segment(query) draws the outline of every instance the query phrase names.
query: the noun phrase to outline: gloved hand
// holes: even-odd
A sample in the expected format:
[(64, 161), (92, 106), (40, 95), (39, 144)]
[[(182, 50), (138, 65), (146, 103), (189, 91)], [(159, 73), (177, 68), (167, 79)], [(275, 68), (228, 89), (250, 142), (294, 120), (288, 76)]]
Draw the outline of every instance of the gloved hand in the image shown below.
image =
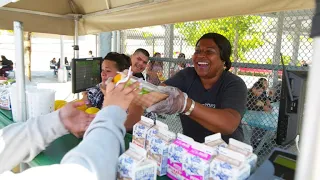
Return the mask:
[(168, 97), (164, 100), (157, 103), (153, 105), (148, 108), (147, 109), (148, 112), (162, 113), (166, 114), (170, 114), (181, 113), (185, 110), (188, 96), (187, 95), (187, 94), (181, 91), (177, 88), (170, 86), (159, 86), (159, 89), (164, 93), (168, 94)]

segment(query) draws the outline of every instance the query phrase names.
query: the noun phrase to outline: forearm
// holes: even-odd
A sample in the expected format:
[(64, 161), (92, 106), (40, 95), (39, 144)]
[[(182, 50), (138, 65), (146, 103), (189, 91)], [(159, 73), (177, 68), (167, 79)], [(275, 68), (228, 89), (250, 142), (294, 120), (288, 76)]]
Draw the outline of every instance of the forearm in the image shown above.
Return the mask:
[[(213, 132), (219, 132), (225, 135), (232, 134), (237, 128), (239, 124), (241, 119), (240, 115), (237, 116), (238, 113), (235, 110), (231, 109), (215, 109), (204, 106), (199, 103), (195, 103), (195, 107), (190, 116), (190, 118), (197, 122), (207, 129)], [(188, 98), (187, 102), (186, 111), (190, 108), (192, 102), (190, 98)]]
[(0, 173), (9, 170), (18, 164), (22, 162), (29, 162), (49, 145), (53, 141), (58, 138), (68, 133), (68, 132), (64, 127), (59, 118), (59, 111), (55, 111), (55, 112), (42, 116), (36, 118), (32, 118), (28, 120), (24, 123), (16, 123), (6, 127), (0, 130), (0, 147), (3, 147), (4, 149), (0, 151)]
[(98, 113), (96, 117), (90, 125), (84, 136), (83, 141), (75, 148), (65, 155), (62, 161), (62, 164), (77, 164), (83, 167), (96, 176), (97, 179), (116, 179), (117, 164), (118, 158), (121, 152), (124, 151), (124, 140), (125, 130), (123, 125), (126, 118), (126, 112), (119, 107), (113, 106), (108, 107), (104, 108)]
[(128, 114), (127, 119), (124, 124), (127, 131), (131, 131), (132, 130), (134, 125), (139, 121), (141, 120), (141, 115), (142, 115), (144, 110), (143, 109), (142, 107), (134, 103), (131, 103), (128, 110)]

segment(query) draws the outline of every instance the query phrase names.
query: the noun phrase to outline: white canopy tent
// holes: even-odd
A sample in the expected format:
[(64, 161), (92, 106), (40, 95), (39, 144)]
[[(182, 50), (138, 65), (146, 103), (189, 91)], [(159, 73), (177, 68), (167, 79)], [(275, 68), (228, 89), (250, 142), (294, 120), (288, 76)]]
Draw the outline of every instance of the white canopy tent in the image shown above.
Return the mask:
[[(76, 45), (78, 35), (82, 35), (115, 30), (134, 28), (155, 25), (222, 17), (273, 12), (290, 10), (307, 9), (315, 8), (315, 0), (231, 0), (227, 1), (213, 0), (94, 0), (90, 1), (86, 0), (0, 0), (0, 29), (15, 29), (17, 69), (17, 82), (19, 90), (20, 105), (23, 112), (25, 112), (25, 91), (24, 76), (23, 43), (22, 31), (38, 32), (65, 35), (74, 35)], [(308, 86), (307, 108), (306, 109), (303, 133), (309, 132), (307, 136), (303, 136), (302, 149), (298, 166), (298, 179), (320, 179), (320, 172), (318, 169), (320, 165), (319, 146), (320, 132), (318, 132), (320, 124), (320, 117), (317, 113), (320, 106), (320, 89), (317, 77), (316, 69), (320, 69), (319, 53), (320, 45), (320, 38), (315, 38), (313, 66), (311, 68)], [(21, 119), (27, 116), (23, 113)], [(313, 150), (314, 144), (318, 146)]]
[[(180, 22), (222, 17), (272, 12), (302, 9), (310, 9), (315, 7), (314, 0), (231, 0), (227, 1), (213, 0), (119, 0), (42, 0), (0, 0), (0, 4), (7, 4), (0, 8), (0, 29), (13, 29), (12, 22), (17, 21), (24, 22), (24, 31), (47, 33), (65, 35), (74, 35), (75, 24), (74, 19), (79, 18), (79, 35), (82, 35), (117, 30)], [(11, 1), (18, 1), (14, 3), (7, 3)]]

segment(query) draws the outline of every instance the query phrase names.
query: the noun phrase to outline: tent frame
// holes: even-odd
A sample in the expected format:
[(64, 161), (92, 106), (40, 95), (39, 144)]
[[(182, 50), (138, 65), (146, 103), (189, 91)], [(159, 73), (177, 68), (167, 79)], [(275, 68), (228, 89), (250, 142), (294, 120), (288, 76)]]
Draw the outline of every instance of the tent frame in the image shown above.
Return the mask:
[[(317, 70), (320, 69), (320, 51), (315, 51), (320, 49), (320, 36), (314, 38), (314, 48), (313, 63), (309, 73), (309, 78), (307, 92), (306, 111), (304, 115), (304, 120), (302, 134), (306, 134), (302, 137), (301, 148), (301, 152), (299, 157), (297, 170), (296, 173), (296, 179), (319, 179), (320, 175), (320, 142), (320, 133), (319, 129), (320, 125), (320, 117), (318, 113), (320, 105), (320, 85), (317, 78), (318, 74)], [(118, 11), (128, 10), (147, 5), (151, 5), (168, 1), (166, 0), (159, 0), (149, 1), (144, 1), (111, 9), (104, 10), (84, 15), (61, 15), (34, 11), (24, 10), (13, 8), (0, 7), (0, 10), (19, 12), (46, 16), (74, 20), (75, 22), (74, 44), (78, 46), (78, 23), (81, 18), (89, 18), (93, 16), (97, 16), (115, 12)], [(21, 107), (22, 112), (19, 116), (24, 120), (26, 120), (25, 85), (24, 73), (23, 32), (23, 22), (14, 21), (14, 29), (16, 50), (15, 51), (17, 58), (17, 82), (19, 103), (19, 107)], [(79, 52), (75, 49), (75, 57), (79, 57)], [(317, 6), (320, 7), (320, 1), (317, 0)], [(320, 22), (314, 22), (315, 24)]]

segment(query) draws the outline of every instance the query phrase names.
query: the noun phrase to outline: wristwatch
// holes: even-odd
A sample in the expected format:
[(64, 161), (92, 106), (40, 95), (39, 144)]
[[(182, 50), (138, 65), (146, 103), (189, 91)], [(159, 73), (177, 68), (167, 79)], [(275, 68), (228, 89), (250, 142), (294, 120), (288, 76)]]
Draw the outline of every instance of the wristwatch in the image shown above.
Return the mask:
[(192, 100), (192, 103), (188, 111), (184, 113), (185, 115), (189, 116), (191, 114), (195, 107), (195, 102), (196, 101)]

